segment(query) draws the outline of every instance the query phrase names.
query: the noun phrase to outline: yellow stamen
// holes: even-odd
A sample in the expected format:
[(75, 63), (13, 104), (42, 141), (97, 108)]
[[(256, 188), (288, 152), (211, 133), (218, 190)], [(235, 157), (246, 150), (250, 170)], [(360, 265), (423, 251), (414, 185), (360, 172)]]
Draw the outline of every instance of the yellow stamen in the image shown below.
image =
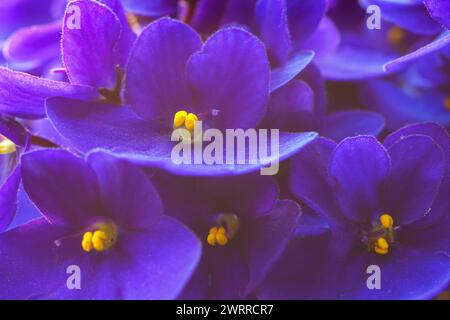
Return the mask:
[(192, 131), (194, 130), (196, 122), (198, 121), (198, 117), (194, 114), (192, 113), (188, 113), (185, 120), (185, 126), (187, 130)]
[(174, 118), (173, 124), (174, 128), (176, 128), (180, 127), (185, 124), (186, 116), (188, 115), (186, 111), (185, 110), (181, 110), (177, 112), (176, 111)]
[(209, 245), (214, 246), (218, 243), (221, 247), (227, 244), (229, 240), (224, 227), (214, 227), (209, 230), (208, 238), (207, 236), (207, 241)]
[(378, 240), (376, 241), (374, 249), (377, 254), (383, 255), (387, 254), (389, 251), (389, 243), (383, 238), (378, 238)]
[(111, 223), (101, 223), (103, 224), (98, 224), (94, 227), (94, 231), (88, 231), (84, 233), (81, 245), (85, 252), (89, 252), (93, 249), (98, 252), (102, 252), (112, 247), (116, 241), (117, 234), (117, 230), (115, 225)]
[(126, 15), (127, 20), (133, 32), (137, 34), (140, 32), (141, 27), (138, 19), (137, 16), (131, 13), (127, 12)]
[(445, 108), (450, 111), (450, 97), (449, 97), (445, 99), (444, 104)]
[(380, 216), (380, 221), (382, 228), (387, 229), (391, 229), (393, 226), (394, 222), (392, 216), (388, 214), (384, 214)]
[(0, 135), (0, 153), (1, 155), (8, 154), (16, 152), (16, 146), (12, 141), (7, 138)]
[(402, 42), (405, 36), (405, 31), (401, 28), (397, 26), (394, 26), (389, 29), (387, 34), (389, 42), (393, 45), (397, 45)]

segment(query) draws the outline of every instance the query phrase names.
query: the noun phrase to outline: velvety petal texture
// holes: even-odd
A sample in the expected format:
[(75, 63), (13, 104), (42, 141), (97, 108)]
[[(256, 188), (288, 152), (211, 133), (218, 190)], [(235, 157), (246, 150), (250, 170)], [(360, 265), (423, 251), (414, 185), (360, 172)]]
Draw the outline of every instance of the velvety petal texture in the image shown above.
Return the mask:
[[(99, 153), (91, 154), (87, 161), (77, 157), (64, 150), (39, 150), (24, 155), (22, 174), (26, 190), (35, 204), (40, 210), (46, 219), (38, 219), (0, 235), (0, 248), (6, 259), (0, 263), (0, 269), (5, 278), (1, 295), (6, 294), (8, 298), (81, 299), (174, 299), (180, 292), (194, 270), (200, 257), (200, 243), (190, 230), (175, 220), (164, 215), (159, 196), (144, 173), (127, 162)], [(117, 233), (108, 252), (84, 252), (81, 246), (82, 234), (100, 222), (114, 223)], [(80, 290), (70, 290), (67, 285), (67, 271), (69, 266), (77, 266), (82, 273)], [(124, 194), (125, 190), (131, 191), (138, 186), (139, 190), (130, 197)], [(32, 243), (17, 239), (37, 237)], [(47, 166), (50, 157), (54, 166)], [(22, 269), (17, 268), (17, 263), (23, 265)]]

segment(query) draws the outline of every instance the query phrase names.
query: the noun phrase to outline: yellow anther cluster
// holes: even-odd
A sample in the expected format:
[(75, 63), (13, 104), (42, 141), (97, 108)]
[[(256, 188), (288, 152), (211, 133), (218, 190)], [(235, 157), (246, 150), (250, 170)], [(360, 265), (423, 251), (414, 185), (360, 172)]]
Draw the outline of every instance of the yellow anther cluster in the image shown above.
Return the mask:
[(402, 42), (405, 36), (405, 31), (401, 28), (397, 26), (393, 26), (395, 27), (391, 27), (388, 31), (387, 37), (389, 42), (394, 45), (397, 45)]
[(0, 153), (1, 155), (8, 154), (16, 152), (16, 145), (10, 140), (0, 135)]
[(394, 222), (392, 216), (388, 214), (384, 214), (380, 216), (380, 220), (381, 226), (385, 229), (391, 229), (393, 226)]
[(380, 223), (380, 230), (384, 230), (383, 235), (379, 236), (376, 239), (373, 244), (373, 250), (377, 253), (381, 255), (386, 255), (389, 251), (389, 242), (394, 240), (393, 231), (394, 221), (391, 215), (387, 214), (382, 214), (379, 219)]
[(176, 112), (174, 116), (173, 124), (174, 128), (178, 128), (184, 125), (187, 130), (192, 131), (194, 130), (196, 122), (199, 120), (197, 116), (196, 115), (192, 113), (188, 113), (184, 110), (179, 110), (181, 111)]
[(374, 248), (375, 252), (381, 255), (384, 255), (388, 253), (389, 251), (389, 244), (385, 239), (381, 237), (380, 239), (379, 237), (375, 244)]
[(207, 241), (209, 245), (214, 246), (218, 244), (222, 246), (226, 245), (228, 242), (228, 238), (226, 234), (226, 231), (224, 227), (214, 227), (209, 230), (208, 238), (207, 236)]
[(93, 249), (98, 252), (102, 252), (112, 247), (116, 240), (116, 229), (114, 225), (110, 224), (100, 224), (98, 230), (93, 231), (88, 231), (84, 233), (81, 245), (85, 252), (89, 252)]

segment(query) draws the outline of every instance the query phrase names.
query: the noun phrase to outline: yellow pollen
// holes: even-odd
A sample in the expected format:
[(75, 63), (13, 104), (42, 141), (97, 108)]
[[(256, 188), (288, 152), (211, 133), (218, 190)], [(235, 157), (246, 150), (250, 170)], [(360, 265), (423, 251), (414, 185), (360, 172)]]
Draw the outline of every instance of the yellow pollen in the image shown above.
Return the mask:
[(175, 129), (176, 128), (180, 127), (185, 124), (186, 116), (187, 116), (187, 112), (185, 110), (181, 110), (177, 112), (176, 112), (174, 117), (174, 121), (173, 125)]
[(381, 255), (384, 255), (388, 253), (389, 251), (389, 243), (383, 238), (378, 238), (375, 244), (374, 251), (375, 249), (375, 252)]
[(445, 108), (450, 111), (450, 97), (449, 97), (445, 99), (444, 104)]
[(16, 152), (16, 145), (10, 140), (0, 135), (0, 155), (3, 155), (12, 153)]
[(88, 231), (84, 233), (81, 245), (85, 252), (89, 252), (93, 249), (98, 252), (102, 252), (112, 247), (116, 241), (117, 234), (117, 230), (114, 224), (110, 223), (106, 224), (100, 224), (96, 225), (95, 231)]
[(208, 238), (207, 236), (207, 241), (209, 245), (214, 246), (218, 243), (221, 247), (222, 246), (226, 245), (228, 242), (228, 236), (226, 235), (226, 231), (224, 227), (214, 227), (209, 230)]
[(385, 229), (391, 229), (393, 226), (394, 222), (392, 216), (388, 214), (384, 214), (380, 216), (380, 220), (381, 226)]
[(404, 39), (405, 35), (405, 31), (401, 28), (397, 26), (396, 26), (389, 28), (387, 36), (390, 43), (394, 45), (396, 45), (398, 44)]
[(192, 113), (188, 113), (185, 120), (185, 126), (187, 130), (192, 131), (194, 130), (196, 122), (198, 121), (198, 117), (194, 114)]

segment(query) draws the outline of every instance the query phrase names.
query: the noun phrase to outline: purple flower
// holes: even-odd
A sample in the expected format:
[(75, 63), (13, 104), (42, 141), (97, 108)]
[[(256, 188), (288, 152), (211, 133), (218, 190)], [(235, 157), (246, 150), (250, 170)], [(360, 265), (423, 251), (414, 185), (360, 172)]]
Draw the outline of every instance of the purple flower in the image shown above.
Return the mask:
[[(169, 139), (179, 110), (202, 121), (204, 126), (222, 129), (253, 128), (263, 119), (266, 113), (269, 94), (269, 64), (264, 46), (256, 37), (243, 29), (234, 27), (220, 30), (212, 36), (203, 44), (195, 31), (184, 23), (168, 18), (163, 18), (152, 23), (143, 30), (133, 47), (127, 66), (124, 87), (124, 107), (119, 107), (112, 103), (85, 101), (63, 98), (52, 98), (47, 101), (47, 113), (57, 130), (79, 150), (85, 152), (97, 148), (105, 149), (140, 164), (158, 166), (177, 172), (206, 175), (221, 175), (239, 172), (257, 170), (259, 166), (236, 166), (174, 165), (170, 157), (174, 143)], [(280, 138), (280, 156), (283, 160), (315, 137), (314, 133), (281, 133)], [(103, 71), (96, 68), (92, 75), (97, 75)], [(219, 110), (218, 115), (212, 111)]]
[(295, 202), (287, 200), (278, 200), (278, 187), (274, 179), (253, 174), (235, 177), (213, 178), (190, 178), (171, 175), (160, 171), (153, 176), (152, 180), (158, 188), (168, 213), (174, 215), (193, 229), (201, 239), (204, 246), (202, 260), (192, 279), (181, 294), (180, 299), (240, 299), (252, 297), (255, 289), (262, 281), (291, 238), (299, 220), (300, 208)]
[(167, 15), (173, 15), (177, 13), (178, 4), (178, 0), (121, 0), (122, 3), (126, 10), (136, 14), (155, 18)]
[[(50, 299), (172, 299), (177, 296), (195, 268), (200, 256), (200, 244), (196, 237), (183, 225), (164, 214), (164, 208), (156, 191), (145, 175), (138, 169), (125, 161), (117, 160), (101, 153), (92, 154), (86, 161), (62, 150), (44, 150), (28, 153), (22, 157), (22, 174), (25, 187), (32, 200), (42, 213), (43, 217), (0, 235), (0, 250), (2, 254), (0, 269), (2, 280), (0, 287), (0, 297), (11, 299), (39, 298)], [(80, 269), (80, 289), (71, 290), (66, 283), (69, 276), (66, 271), (70, 265)]]
[(375, 111), (382, 113), (386, 118), (388, 130), (392, 131), (404, 125), (415, 122), (430, 121), (436, 122), (446, 127), (450, 127), (450, 34), (449, 30), (432, 44), (438, 46), (447, 43), (440, 50), (430, 54), (422, 55), (424, 48), (420, 48), (415, 52), (398, 59), (386, 66), (390, 68), (397, 68), (400, 72), (394, 77), (383, 79), (376, 79), (360, 84), (360, 96), (365, 105)]
[(302, 73), (289, 82), (273, 92), (270, 98), (268, 112), (264, 122), (267, 127), (274, 128), (278, 128), (284, 131), (292, 131), (296, 132), (309, 131), (315, 131), (324, 136), (339, 141), (347, 137), (364, 134), (377, 136), (384, 130), (384, 118), (379, 114), (375, 112), (361, 109), (355, 110), (350, 109), (336, 112), (327, 112), (327, 103), (325, 85), (325, 81), (317, 67), (313, 65), (309, 65)]
[(0, 39), (4, 41), (2, 44), (3, 55), (9, 66), (15, 69), (26, 70), (38, 74), (45, 72), (47, 69), (56, 64), (56, 59), (59, 54), (59, 42), (61, 27), (60, 17), (66, 0), (51, 0), (37, 1), (23, 0), (15, 1), (3, 0), (0, 16)]
[[(356, 2), (338, 1), (336, 5), (330, 9), (328, 13), (338, 27), (342, 37), (341, 43), (336, 52), (318, 63), (326, 78), (339, 81), (359, 80), (386, 75), (398, 70), (395, 66), (397, 59), (405, 60), (405, 55), (411, 60), (436, 51), (450, 41), (445, 38), (435, 40), (430, 42), (430, 37), (436, 37), (443, 31), (442, 25), (431, 18), (424, 4), (419, 1), (407, 1), (363, 0), (360, 8)], [(378, 5), (381, 11), (381, 29), (369, 30), (366, 24), (370, 16), (364, 10), (370, 5)]]
[[(408, 299), (431, 298), (447, 287), (450, 280), (450, 232), (450, 201), (448, 195), (450, 188), (450, 138), (445, 130), (436, 124), (426, 123), (406, 127), (390, 135), (382, 145), (374, 137), (362, 136), (346, 139), (338, 145), (326, 139), (321, 139), (310, 145), (293, 159), (290, 184), (293, 194), (311, 208), (330, 226), (312, 236), (296, 238), (288, 247), (259, 293), (259, 298), (356, 299)], [(369, 291), (367, 268), (373, 264), (381, 269), (381, 289)]]
[(11, 119), (0, 117), (0, 204), (0, 232), (6, 229), (12, 221), (16, 210), (17, 200), (17, 193), (20, 183), (20, 156), (28, 147), (30, 138), (28, 132), (18, 123)]

